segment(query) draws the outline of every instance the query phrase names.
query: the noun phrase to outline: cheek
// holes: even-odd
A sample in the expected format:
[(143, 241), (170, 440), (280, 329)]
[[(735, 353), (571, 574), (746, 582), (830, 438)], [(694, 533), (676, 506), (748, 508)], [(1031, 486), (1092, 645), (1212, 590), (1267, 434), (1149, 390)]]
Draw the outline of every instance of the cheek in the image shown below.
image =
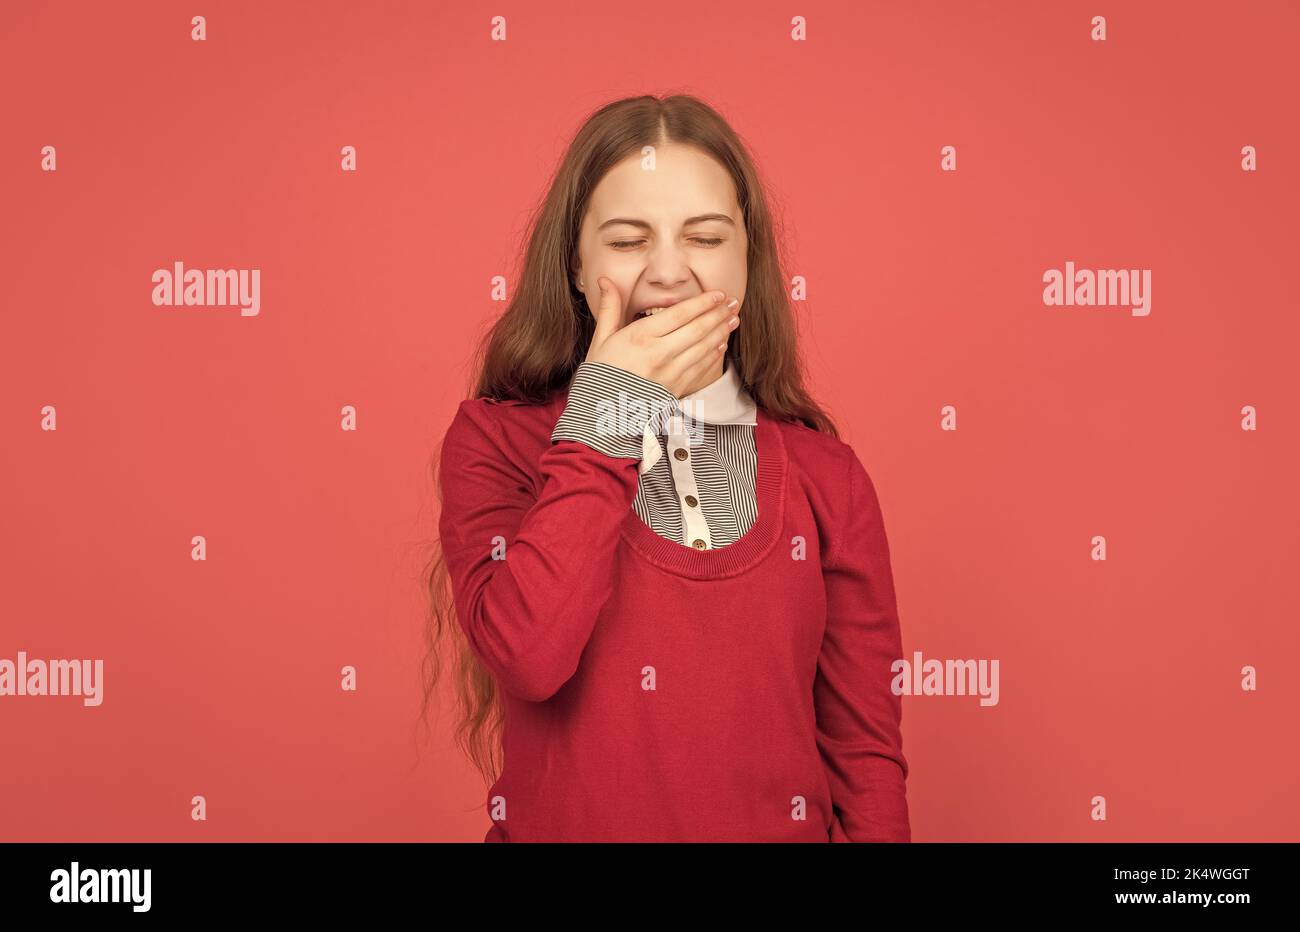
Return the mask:
[(643, 266), (630, 267), (624, 263), (603, 261), (596, 266), (592, 267), (590, 276), (586, 278), (588, 300), (594, 308), (599, 302), (601, 297), (597, 278), (602, 276), (613, 282), (619, 292), (623, 306), (627, 307), (631, 296), (635, 290), (643, 272)]
[(733, 294), (743, 294), (747, 281), (747, 270), (744, 252), (733, 253), (729, 249), (727, 254), (703, 259), (695, 264), (697, 273), (709, 288), (721, 288)]
[(718, 273), (730, 277), (743, 277), (745, 273), (747, 253), (743, 244), (733, 242), (721, 247), (698, 254), (697, 262), (706, 264)]

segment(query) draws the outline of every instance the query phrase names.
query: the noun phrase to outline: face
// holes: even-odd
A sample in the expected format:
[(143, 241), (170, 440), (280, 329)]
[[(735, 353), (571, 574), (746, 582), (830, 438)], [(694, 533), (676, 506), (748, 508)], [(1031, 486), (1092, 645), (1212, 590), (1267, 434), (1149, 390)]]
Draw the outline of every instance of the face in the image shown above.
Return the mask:
[(646, 168), (641, 154), (633, 155), (610, 170), (594, 189), (581, 225), (575, 283), (585, 294), (590, 308), (599, 306), (598, 277), (604, 276), (615, 282), (624, 301), (624, 327), (648, 307), (668, 306), (710, 290), (720, 290), (743, 301), (747, 277), (747, 236), (731, 177), (721, 165), (695, 147), (671, 143), (655, 147), (653, 169)]

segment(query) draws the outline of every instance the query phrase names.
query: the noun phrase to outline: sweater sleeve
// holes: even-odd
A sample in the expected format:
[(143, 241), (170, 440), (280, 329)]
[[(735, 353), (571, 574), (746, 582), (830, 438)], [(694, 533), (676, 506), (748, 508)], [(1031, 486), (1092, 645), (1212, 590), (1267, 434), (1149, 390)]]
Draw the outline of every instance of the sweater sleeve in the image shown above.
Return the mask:
[(457, 617), (471, 647), (504, 691), (525, 700), (539, 702), (549, 699), (573, 676), (601, 609), (612, 592), (613, 567), (620, 530), (636, 494), (638, 458), (609, 456), (582, 443), (565, 440), (552, 443), (539, 457), (540, 485), (510, 456), (489, 402), (463, 401), (445, 436), (440, 455), (442, 509), (439, 519), (439, 534), (453, 592)]
[(835, 815), (830, 840), (856, 842), (910, 842), (910, 826), (905, 787), (908, 765), (902, 749), (901, 724), (902, 703), (891, 687), (893, 663), (903, 654), (888, 545), (881, 511), (873, 483), (855, 453), (849, 451), (848, 499), (837, 519), (838, 529), (822, 557), (827, 605), (827, 620), (814, 683), (818, 746), (827, 772)]
[(665, 386), (612, 364), (585, 361), (578, 366), (571, 384), (566, 405), (554, 428), (552, 440), (571, 440), (580, 442), (609, 456), (642, 458), (644, 432), (647, 426), (656, 431), (659, 420), (676, 408), (676, 398)]

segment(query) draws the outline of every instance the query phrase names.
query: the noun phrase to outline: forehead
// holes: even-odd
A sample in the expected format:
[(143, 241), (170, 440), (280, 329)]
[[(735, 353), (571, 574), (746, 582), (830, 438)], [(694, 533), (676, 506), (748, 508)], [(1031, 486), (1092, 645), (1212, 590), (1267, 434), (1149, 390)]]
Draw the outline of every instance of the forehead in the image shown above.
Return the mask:
[(639, 153), (635, 153), (614, 166), (598, 183), (589, 202), (587, 219), (598, 225), (611, 218), (631, 215), (644, 219), (672, 219), (709, 212), (729, 213), (739, 221), (735, 187), (730, 175), (717, 161), (696, 147), (678, 144), (667, 144), (655, 148), (653, 170), (644, 167), (647, 160)]

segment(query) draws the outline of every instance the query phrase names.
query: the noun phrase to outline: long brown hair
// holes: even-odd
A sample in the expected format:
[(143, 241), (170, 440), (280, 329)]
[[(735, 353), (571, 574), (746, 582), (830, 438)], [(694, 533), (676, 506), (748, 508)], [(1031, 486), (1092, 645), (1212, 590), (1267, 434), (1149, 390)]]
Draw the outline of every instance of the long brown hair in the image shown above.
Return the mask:
[[(614, 165), (645, 147), (670, 143), (693, 145), (718, 161), (732, 175), (748, 238), (747, 275), (742, 326), (732, 333), (727, 360), (755, 402), (771, 416), (839, 437), (835, 424), (805, 390), (793, 313), (782, 272), (784, 243), (756, 168), (736, 133), (712, 107), (687, 94), (659, 98), (648, 95), (613, 101), (593, 113), (577, 132), (533, 218), (519, 282), (507, 307), (476, 351), (477, 384), (472, 397), (542, 403), (569, 381), (588, 349), (595, 324), (583, 294), (573, 283), (580, 227), (592, 190)], [(453, 739), (490, 784), (500, 774), (500, 734), (504, 714), (494, 679), (475, 657), (455, 616), (454, 598), (438, 541), (423, 572), (430, 608), (424, 631), (427, 650), (423, 664), (423, 698), (420, 714), (427, 728), (429, 707), (442, 671), (441, 640), (451, 639), (459, 713)], [(431, 466), (437, 499), (443, 501), (435, 453)]]

